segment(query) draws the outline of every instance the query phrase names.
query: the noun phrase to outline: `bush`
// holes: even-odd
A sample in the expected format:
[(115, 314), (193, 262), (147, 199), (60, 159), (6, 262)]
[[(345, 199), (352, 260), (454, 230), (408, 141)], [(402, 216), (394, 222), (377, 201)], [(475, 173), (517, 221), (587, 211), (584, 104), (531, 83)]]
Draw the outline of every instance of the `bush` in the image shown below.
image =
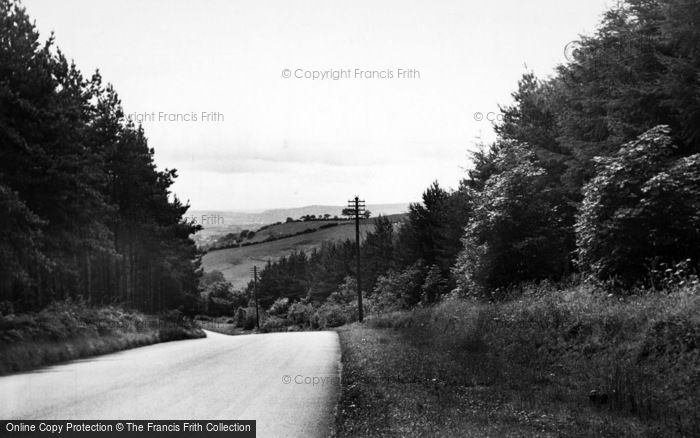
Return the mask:
[(176, 324), (180, 325), (183, 323), (184, 317), (182, 312), (178, 310), (169, 310), (161, 314), (161, 320), (166, 323)]
[(288, 323), (286, 319), (275, 316), (269, 316), (261, 325), (261, 331), (266, 332), (282, 331), (286, 329)]
[(268, 313), (275, 316), (286, 315), (287, 312), (290, 306), (289, 299), (290, 298), (282, 297), (274, 301), (270, 307)]
[(347, 276), (342, 284), (338, 286), (338, 289), (330, 294), (326, 300), (326, 303), (341, 305), (345, 305), (354, 302), (357, 298), (357, 283), (355, 278)]
[(314, 312), (314, 309), (312, 305), (299, 302), (296, 302), (291, 305), (288, 310), (287, 315), (287, 319), (293, 324), (302, 326), (306, 326), (310, 325), (312, 316)]
[(319, 328), (332, 328), (342, 326), (348, 322), (348, 318), (346, 314), (346, 310), (340, 305), (336, 304), (329, 304), (327, 303), (323, 305), (314, 313), (312, 321), (315, 326)]
[(700, 154), (679, 158), (673, 156), (678, 148), (673, 144), (668, 126), (657, 126), (625, 145), (611, 158), (599, 158), (597, 174), (584, 188), (584, 197), (576, 225), (579, 268), (602, 280), (610, 280), (623, 286), (644, 283), (654, 286), (654, 277), (660, 265), (671, 266), (688, 259), (696, 270), (700, 259), (700, 160)]
[(248, 307), (244, 310), (243, 314), (244, 318), (242, 322), (241, 327), (246, 330), (252, 330), (256, 327), (257, 323), (256, 314), (255, 308)]
[(410, 308), (419, 302), (422, 292), (421, 285), (423, 284), (425, 275), (423, 265), (419, 262), (411, 266), (400, 272), (390, 271), (379, 277), (371, 296), (375, 303), (376, 310), (380, 312), (390, 312), (396, 310)]

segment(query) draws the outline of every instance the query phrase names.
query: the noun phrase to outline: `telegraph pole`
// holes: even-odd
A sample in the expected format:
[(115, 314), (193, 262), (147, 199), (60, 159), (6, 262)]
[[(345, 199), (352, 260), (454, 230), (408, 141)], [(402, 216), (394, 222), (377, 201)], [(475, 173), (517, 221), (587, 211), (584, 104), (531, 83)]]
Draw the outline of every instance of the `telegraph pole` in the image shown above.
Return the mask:
[(253, 266), (253, 278), (254, 288), (253, 286), (255, 304), (256, 314), (256, 326), (258, 330), (260, 329), (259, 322), (258, 298), (257, 293), (257, 266)]
[(353, 200), (348, 201), (348, 208), (354, 210), (355, 219), (356, 251), (357, 272), (356, 276), (358, 305), (358, 318), (360, 322), (363, 322), (363, 310), (361, 286), (361, 272), (360, 249), (360, 230), (359, 226), (360, 220), (360, 215), (365, 209), (365, 201), (356, 196)]

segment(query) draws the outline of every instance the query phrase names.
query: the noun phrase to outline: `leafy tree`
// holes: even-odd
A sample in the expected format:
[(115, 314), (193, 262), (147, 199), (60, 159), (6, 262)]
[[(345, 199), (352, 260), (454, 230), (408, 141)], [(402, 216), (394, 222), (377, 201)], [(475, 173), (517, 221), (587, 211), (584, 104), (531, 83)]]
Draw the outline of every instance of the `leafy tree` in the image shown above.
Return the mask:
[(560, 200), (549, 188), (545, 170), (538, 166), (536, 158), (525, 146), (515, 143), (502, 144), (497, 160), (498, 172), (487, 180), (482, 192), (474, 194), (475, 207), (463, 239), (464, 250), (460, 254), (453, 271), (459, 285), (465, 292), (479, 296), (487, 296), (494, 289), (508, 286), (521, 281), (560, 277), (568, 269), (569, 263), (566, 226), (559, 218)]
[(679, 148), (671, 139), (669, 126), (658, 126), (639, 136), (637, 140), (625, 144), (611, 157), (598, 158), (599, 173), (584, 187), (585, 196), (576, 226), (579, 260), (582, 270), (590, 272), (602, 280), (613, 279), (625, 286), (654, 280), (649, 276), (654, 268), (663, 263), (671, 265), (689, 259), (697, 265), (700, 260), (700, 154), (680, 158), (673, 156)]
[(342, 211), (341, 215), (346, 217), (349, 218), (354, 218), (355, 216), (355, 209), (353, 208), (343, 208)]
[(201, 277), (199, 282), (201, 288), (205, 288), (210, 285), (217, 282), (226, 282), (225, 278), (222, 272), (217, 270), (211, 270), (213, 271), (203, 273)]
[(696, 74), (700, 66), (700, 57), (697, 47), (700, 42), (696, 21), (700, 14), (700, 3), (693, 1), (659, 0), (626, 0), (606, 13), (598, 30), (593, 36), (582, 39), (572, 62), (560, 67), (552, 86), (559, 96), (551, 105), (558, 115), (559, 141), (575, 160), (569, 164), (568, 174), (581, 188), (595, 173), (594, 157), (613, 155), (622, 143), (634, 140), (637, 136), (658, 125), (669, 125), (682, 154), (700, 153), (700, 103), (700, 79)]

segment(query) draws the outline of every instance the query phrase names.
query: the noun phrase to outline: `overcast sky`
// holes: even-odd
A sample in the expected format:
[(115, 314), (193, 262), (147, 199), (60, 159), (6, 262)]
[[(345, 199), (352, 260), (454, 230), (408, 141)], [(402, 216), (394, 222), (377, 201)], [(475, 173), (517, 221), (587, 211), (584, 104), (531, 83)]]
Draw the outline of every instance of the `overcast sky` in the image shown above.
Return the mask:
[[(244, 210), (323, 204), (340, 205), (357, 193), (369, 203), (413, 202), (435, 178), (445, 187), (456, 187), (469, 163), (467, 153), (481, 139), (488, 141), (494, 138), (489, 118), (497, 117), (498, 104), (507, 104), (526, 65), (542, 78), (550, 75), (557, 64), (563, 62), (566, 43), (594, 30), (610, 0), (393, 1), (359, 0), (346, 1), (176, 0), (101, 1), (87, 0), (25, 0), (24, 4), (44, 37), (54, 29), (58, 45), (88, 77), (97, 67), (119, 93), (126, 113), (156, 116), (143, 122), (159, 167), (177, 168), (180, 174), (173, 191), (195, 209)], [(311, 79), (302, 76), (330, 70), (341, 79)], [(218, 113), (205, 122), (202, 112)], [(179, 121), (158, 120), (162, 117), (178, 117)], [(474, 120), (476, 112), (483, 114), (483, 121)]]

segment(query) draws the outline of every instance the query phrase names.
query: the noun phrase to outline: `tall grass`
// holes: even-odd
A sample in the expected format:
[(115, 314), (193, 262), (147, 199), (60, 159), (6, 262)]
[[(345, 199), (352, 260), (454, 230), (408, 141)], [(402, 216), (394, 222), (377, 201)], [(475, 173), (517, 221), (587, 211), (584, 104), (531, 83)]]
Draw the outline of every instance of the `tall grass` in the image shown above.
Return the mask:
[(146, 315), (133, 311), (127, 311), (113, 306), (98, 308), (89, 307), (81, 303), (69, 302), (58, 302), (39, 312), (23, 314), (0, 314), (0, 374), (22, 371), (74, 359), (97, 355), (155, 343), (206, 336), (202, 330), (184, 320), (178, 312), (172, 312), (158, 316)]
[(521, 403), (531, 408), (546, 406), (554, 401), (563, 403), (575, 410), (577, 406), (614, 416), (634, 418), (650, 427), (662, 427), (663, 435), (700, 436), (700, 292), (697, 287), (681, 287), (662, 293), (631, 295), (623, 298), (609, 295), (593, 286), (585, 284), (560, 288), (555, 285), (525, 287), (517, 297), (502, 303), (483, 303), (452, 297), (433, 307), (413, 311), (370, 316), (368, 326), (378, 328), (394, 328), (400, 332), (408, 343), (421, 350), (441, 352), (445, 357), (439, 366), (442, 379), (449, 385), (466, 387), (478, 385), (496, 386), (524, 394)]

